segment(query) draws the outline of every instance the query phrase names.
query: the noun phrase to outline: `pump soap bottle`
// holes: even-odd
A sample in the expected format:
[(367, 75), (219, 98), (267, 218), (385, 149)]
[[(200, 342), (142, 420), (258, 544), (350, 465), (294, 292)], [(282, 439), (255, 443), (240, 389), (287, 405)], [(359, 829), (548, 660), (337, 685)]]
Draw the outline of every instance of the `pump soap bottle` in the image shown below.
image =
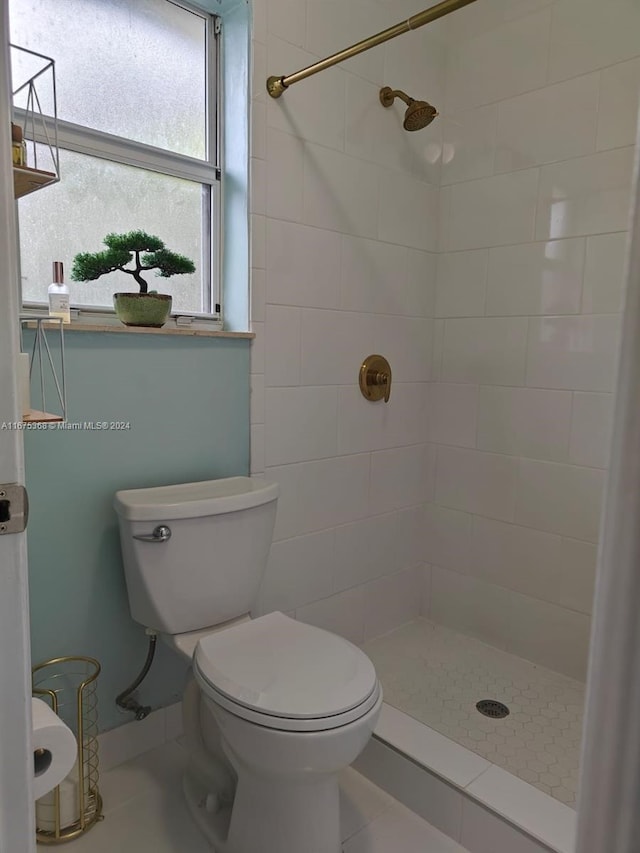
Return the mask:
[(53, 281), (48, 288), (49, 310), (49, 316), (54, 317), (62, 318), (64, 323), (70, 323), (70, 299), (68, 287), (64, 284), (63, 263), (56, 260), (53, 264)]

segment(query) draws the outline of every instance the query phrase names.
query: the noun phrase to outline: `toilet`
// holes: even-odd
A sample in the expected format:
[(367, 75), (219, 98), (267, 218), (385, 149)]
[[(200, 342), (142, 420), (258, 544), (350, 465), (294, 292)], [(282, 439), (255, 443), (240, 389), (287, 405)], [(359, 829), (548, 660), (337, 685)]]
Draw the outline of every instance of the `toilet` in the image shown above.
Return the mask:
[(158, 633), (166, 643), (193, 664), (183, 699), (183, 714), (188, 760), (183, 786), (189, 810), (217, 853), (337, 853), (341, 852), (338, 774), (362, 752), (373, 731), (382, 705), (382, 691), (372, 663), (360, 649), (343, 638), (276, 612), (251, 618), (271, 546), (279, 486), (244, 476), (223, 479), (118, 492), (115, 498), (130, 608), (134, 620)]

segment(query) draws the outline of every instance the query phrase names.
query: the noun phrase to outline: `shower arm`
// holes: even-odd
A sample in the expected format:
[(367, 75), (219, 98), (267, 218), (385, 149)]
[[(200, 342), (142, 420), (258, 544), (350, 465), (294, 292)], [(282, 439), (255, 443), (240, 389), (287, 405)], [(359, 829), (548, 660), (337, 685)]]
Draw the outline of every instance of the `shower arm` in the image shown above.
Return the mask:
[(382, 103), (386, 105), (386, 103), (392, 104), (395, 98), (400, 98), (407, 106), (411, 106), (414, 101), (415, 100), (400, 90), (392, 90), (387, 86), (383, 91), (384, 99), (381, 97)]
[(292, 85), (306, 78), (401, 35), (421, 27), (477, 1), (475, 0), (444, 0), (438, 4), (428, 9), (414, 15), (402, 22), (290, 75), (284, 76), (270, 76), (267, 81), (267, 91), (271, 97), (278, 98)]

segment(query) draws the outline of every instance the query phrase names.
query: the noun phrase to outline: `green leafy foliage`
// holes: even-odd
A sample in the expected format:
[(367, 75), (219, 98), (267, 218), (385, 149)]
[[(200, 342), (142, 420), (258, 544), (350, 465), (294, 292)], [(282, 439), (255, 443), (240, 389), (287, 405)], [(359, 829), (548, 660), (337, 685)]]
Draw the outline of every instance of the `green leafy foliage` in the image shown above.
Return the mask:
[(131, 252), (120, 249), (111, 249), (95, 253), (79, 253), (74, 257), (71, 278), (76, 281), (96, 280), (103, 275), (121, 268), (131, 260)]
[(133, 276), (140, 288), (140, 293), (148, 293), (148, 286), (140, 272), (157, 269), (156, 275), (167, 278), (179, 274), (195, 273), (195, 265), (187, 257), (168, 250), (162, 240), (143, 231), (133, 231), (123, 234), (108, 234), (103, 241), (108, 249), (95, 253), (79, 253), (74, 258), (71, 274), (72, 281), (88, 281), (95, 280), (108, 273), (118, 270)]
[(155, 251), (164, 248), (164, 243), (157, 237), (138, 230), (122, 234), (117, 234), (111, 233), (106, 236), (103, 241), (110, 249), (125, 250), (129, 252), (137, 251), (141, 252), (146, 251)]
[(176, 274), (195, 273), (195, 267), (192, 261), (182, 255), (170, 251), (164, 248), (161, 248), (154, 252), (146, 254), (142, 256), (142, 263), (149, 268), (157, 268), (157, 275), (163, 277), (170, 277)]

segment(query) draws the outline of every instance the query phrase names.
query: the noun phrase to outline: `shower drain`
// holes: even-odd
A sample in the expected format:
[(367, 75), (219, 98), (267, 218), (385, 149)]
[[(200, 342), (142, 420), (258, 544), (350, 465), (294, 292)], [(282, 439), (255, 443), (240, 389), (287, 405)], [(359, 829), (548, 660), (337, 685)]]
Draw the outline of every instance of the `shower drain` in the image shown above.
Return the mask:
[(478, 702), (476, 705), (477, 710), (482, 714), (488, 717), (496, 719), (504, 718), (510, 714), (509, 708), (501, 702), (486, 699)]

